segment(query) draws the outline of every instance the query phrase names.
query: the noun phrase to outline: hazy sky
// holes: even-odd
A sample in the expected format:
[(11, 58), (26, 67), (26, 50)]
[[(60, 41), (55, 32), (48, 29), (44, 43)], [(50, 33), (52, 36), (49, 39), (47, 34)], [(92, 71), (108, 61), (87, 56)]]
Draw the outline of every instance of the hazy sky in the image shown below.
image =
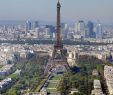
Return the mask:
[[(0, 0), (0, 20), (29, 20), (27, 19), (34, 20), (38, 20), (55, 21), (56, 19), (56, 4), (57, 0)], [(62, 7), (61, 12), (63, 22), (64, 21), (77, 21), (78, 19), (89, 20), (100, 20), (102, 22), (113, 22), (113, 0), (61, 0)]]

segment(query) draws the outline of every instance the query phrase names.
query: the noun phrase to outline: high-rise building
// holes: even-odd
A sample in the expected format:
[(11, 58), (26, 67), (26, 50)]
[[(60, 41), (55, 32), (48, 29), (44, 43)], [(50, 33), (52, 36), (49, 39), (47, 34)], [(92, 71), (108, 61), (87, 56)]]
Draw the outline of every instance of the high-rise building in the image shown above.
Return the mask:
[(30, 21), (27, 21), (25, 26), (26, 30), (26, 32), (27, 32), (32, 29), (32, 25)]
[(85, 24), (83, 20), (79, 20), (77, 24), (76, 22), (75, 29), (75, 31), (79, 33), (82, 37), (85, 37)]
[(39, 27), (39, 22), (38, 21), (34, 21), (33, 26), (34, 29)]
[(96, 38), (101, 39), (102, 39), (103, 34), (102, 33), (102, 26), (99, 22), (99, 24), (97, 24), (96, 31)]
[(51, 37), (50, 32), (50, 28), (45, 28), (44, 30), (45, 34), (44, 32), (44, 38), (46, 39), (50, 39)]
[(8, 26), (4, 25), (3, 30), (6, 31), (7, 31), (7, 27)]
[(86, 34), (86, 37), (95, 38), (94, 25), (94, 23), (90, 21), (88, 21)]
[(53, 34), (55, 33), (55, 27), (52, 25), (46, 25), (46, 28), (50, 29), (49, 30), (50, 39), (51, 38), (53, 38)]
[(77, 26), (77, 31), (80, 32), (85, 30), (85, 24), (83, 20), (79, 20), (81, 21), (78, 21)]
[(67, 39), (67, 35), (69, 28), (69, 27), (67, 23), (61, 23), (61, 32), (62, 30), (61, 35), (62, 39)]
[(40, 28), (36, 28), (35, 27), (36, 37), (39, 38), (39, 36)]

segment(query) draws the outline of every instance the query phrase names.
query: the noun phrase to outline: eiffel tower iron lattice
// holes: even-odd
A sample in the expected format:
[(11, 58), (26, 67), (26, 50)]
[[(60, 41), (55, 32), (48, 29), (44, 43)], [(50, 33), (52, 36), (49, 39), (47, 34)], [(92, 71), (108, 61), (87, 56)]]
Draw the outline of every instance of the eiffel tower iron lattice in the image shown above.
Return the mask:
[(57, 7), (57, 16), (56, 31), (56, 39), (53, 50), (52, 57), (47, 65), (46, 70), (45, 68), (45, 73), (54, 71), (55, 72), (67, 72), (69, 68), (67, 61), (66, 54), (62, 43), (61, 34), (61, 25), (59, 24), (61, 24), (60, 20), (61, 22), (60, 15), (60, 11), (61, 5), (59, 1), (60, 0), (58, 0)]

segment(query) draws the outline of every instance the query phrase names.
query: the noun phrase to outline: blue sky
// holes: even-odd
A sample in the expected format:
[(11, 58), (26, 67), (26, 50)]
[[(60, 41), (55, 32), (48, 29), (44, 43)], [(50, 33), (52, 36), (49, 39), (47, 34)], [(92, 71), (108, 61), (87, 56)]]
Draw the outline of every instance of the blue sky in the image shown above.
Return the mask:
[[(56, 19), (56, 4), (57, 0), (0, 0), (0, 20), (28, 20), (28, 19), (32, 20), (55, 21)], [(113, 22), (113, 0), (61, 0), (62, 7), (61, 12), (62, 21), (76, 21), (80, 19), (87, 20), (100, 20), (102, 22)]]

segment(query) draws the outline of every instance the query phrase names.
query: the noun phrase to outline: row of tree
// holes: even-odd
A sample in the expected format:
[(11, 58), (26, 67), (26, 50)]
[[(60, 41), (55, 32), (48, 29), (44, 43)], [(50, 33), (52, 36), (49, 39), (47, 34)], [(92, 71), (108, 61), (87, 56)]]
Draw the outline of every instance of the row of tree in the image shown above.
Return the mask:
[(70, 74), (69, 75), (67, 79), (67, 75), (66, 77), (65, 75), (59, 86), (59, 89), (58, 90), (66, 95), (69, 95), (65, 93), (68, 93), (69, 93), (70, 89), (74, 88), (78, 89), (79, 93), (75, 93), (74, 95), (91, 95), (91, 92), (93, 88), (93, 83), (94, 79), (100, 79), (100, 76), (93, 76), (92, 73), (93, 69), (97, 69), (99, 72), (103, 73), (104, 68), (104, 64), (105, 65), (109, 63), (104, 62), (101, 60), (100, 60), (93, 56), (82, 55), (81, 57), (80, 55), (77, 61), (78, 61), (78, 66), (72, 67), (71, 69), (72, 73)]
[(21, 72), (20, 76), (17, 76), (18, 78), (17, 82), (16, 80), (15, 83), (4, 95), (20, 95), (30, 91), (31, 92), (36, 90), (36, 89), (40, 84), (42, 80), (43, 78), (44, 80), (44, 69), (46, 65), (47, 60), (48, 62), (48, 57), (44, 57), (40, 58), (39, 57), (35, 55), (32, 59), (28, 60), (24, 60), (24, 61), (22, 60), (19, 62), (15, 64), (15, 68), (18, 69), (22, 70), (21, 71)]

